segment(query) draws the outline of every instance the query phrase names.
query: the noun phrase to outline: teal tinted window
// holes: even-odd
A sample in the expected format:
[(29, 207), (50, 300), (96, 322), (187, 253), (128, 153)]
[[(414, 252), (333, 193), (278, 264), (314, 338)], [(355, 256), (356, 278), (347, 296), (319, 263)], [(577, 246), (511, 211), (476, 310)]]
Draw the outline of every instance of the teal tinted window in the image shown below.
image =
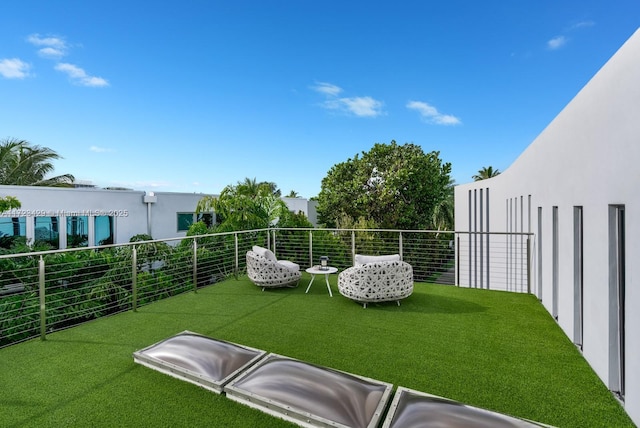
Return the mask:
[(4, 237), (7, 236), (26, 236), (26, 217), (0, 217), (0, 236)]
[(114, 243), (114, 236), (113, 217), (109, 216), (96, 216), (95, 219), (95, 245), (106, 245)]
[(88, 216), (71, 216), (67, 218), (67, 248), (83, 247), (88, 246)]
[(55, 249), (59, 249), (59, 221), (58, 217), (34, 217), (35, 227), (35, 242), (46, 243), (50, 245)]
[(177, 213), (177, 230), (180, 231), (188, 231), (189, 227), (193, 224), (194, 220), (194, 213)]
[(26, 217), (0, 217), (0, 247), (10, 249), (17, 237), (26, 237)]

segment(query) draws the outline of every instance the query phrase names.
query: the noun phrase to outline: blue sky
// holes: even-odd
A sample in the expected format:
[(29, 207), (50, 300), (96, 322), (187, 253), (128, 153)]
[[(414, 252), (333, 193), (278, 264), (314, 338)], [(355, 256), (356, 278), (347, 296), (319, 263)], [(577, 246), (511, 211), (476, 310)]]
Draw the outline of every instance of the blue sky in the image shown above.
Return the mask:
[(416, 143), (426, 152), (438, 150), (443, 161), (452, 162), (452, 179), (465, 184), (483, 165), (505, 170), (564, 107), (640, 25), (640, 3), (636, 0), (500, 1), (304, 1), (123, 1), (19, 0), (0, 3), (0, 139), (17, 138), (54, 149), (64, 158), (56, 162), (56, 173), (68, 173), (102, 187), (121, 186), (139, 190), (216, 193), (246, 177), (275, 182), (285, 195), (293, 190), (303, 197), (316, 196), (329, 169), (380, 142)]

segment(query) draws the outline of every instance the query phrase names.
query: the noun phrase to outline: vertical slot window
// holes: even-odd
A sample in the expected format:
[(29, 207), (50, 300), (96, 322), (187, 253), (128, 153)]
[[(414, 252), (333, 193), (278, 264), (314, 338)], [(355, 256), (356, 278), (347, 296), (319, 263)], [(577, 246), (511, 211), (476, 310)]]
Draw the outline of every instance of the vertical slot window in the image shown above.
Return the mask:
[(626, 263), (625, 256), (625, 240), (625, 207), (621, 205), (611, 205), (609, 209), (609, 306), (609, 361), (610, 389), (617, 394), (624, 401), (625, 389), (625, 285), (625, 267)]
[(542, 301), (542, 275), (543, 271), (542, 254), (543, 254), (542, 249), (543, 242), (542, 233), (543, 226), (542, 207), (538, 207), (538, 213), (537, 236), (537, 278), (538, 298)]
[(574, 249), (573, 247), (574, 260), (573, 266), (574, 270), (574, 342), (581, 350), (583, 343), (583, 256), (583, 207), (579, 206), (574, 206)]
[(552, 209), (552, 314), (555, 319), (558, 320), (559, 312), (559, 289), (558, 291), (559, 283), (559, 243), (558, 220), (558, 207), (554, 206)]

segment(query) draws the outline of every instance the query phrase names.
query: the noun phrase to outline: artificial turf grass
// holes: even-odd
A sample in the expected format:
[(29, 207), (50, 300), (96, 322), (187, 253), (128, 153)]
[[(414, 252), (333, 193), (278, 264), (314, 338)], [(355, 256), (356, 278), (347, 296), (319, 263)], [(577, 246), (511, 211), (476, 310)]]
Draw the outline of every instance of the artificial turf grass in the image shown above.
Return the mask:
[[(253, 409), (238, 404), (204, 389), (133, 363), (132, 353), (142, 347), (142, 343), (157, 335), (152, 324), (140, 323), (140, 313), (129, 312), (50, 335), (46, 342), (33, 341), (0, 350), (0, 358), (3, 362), (0, 380), (5, 389), (0, 400), (0, 426), (66, 427), (163, 426), (169, 427), (184, 426), (292, 426)], [(165, 337), (174, 334), (169, 321), (159, 335)], [(169, 319), (180, 311), (167, 313)]]
[(520, 294), (422, 284), (416, 284), (414, 294), (397, 307), (395, 303), (371, 304), (366, 309), (336, 293), (335, 275), (331, 277), (335, 297), (329, 297), (324, 284), (316, 284), (305, 294), (309, 278), (306, 273), (298, 288), (261, 291), (246, 279), (232, 280), (139, 308), (138, 313), (128, 312), (49, 335), (47, 342), (31, 341), (0, 350), (0, 382), (10, 393), (0, 397), (0, 426), (238, 426), (291, 426), (281, 421), (203, 389), (133, 363), (132, 352), (186, 330), (268, 351), (453, 399), (481, 407), (558, 426), (633, 426), (632, 422), (534, 296)]

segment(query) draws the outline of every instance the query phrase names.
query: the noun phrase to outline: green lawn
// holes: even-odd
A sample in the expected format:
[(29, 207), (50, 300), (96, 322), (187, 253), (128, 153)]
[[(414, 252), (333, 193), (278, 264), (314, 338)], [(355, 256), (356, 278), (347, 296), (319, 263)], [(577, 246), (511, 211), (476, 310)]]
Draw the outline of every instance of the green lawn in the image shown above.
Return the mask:
[(139, 308), (137, 312), (127, 312), (49, 335), (46, 341), (34, 340), (0, 350), (0, 427), (96, 427), (131, 426), (142, 427), (275, 427), (292, 425), (193, 385), (134, 363), (131, 353), (187, 329), (210, 336), (449, 398), (485, 408), (562, 427), (633, 427), (631, 420), (534, 296), (418, 283), (413, 294), (398, 307), (394, 304), (372, 304), (365, 309), (339, 295), (332, 275), (334, 298), (329, 297), (323, 282), (315, 282), (309, 294), (304, 294), (309, 278), (305, 273), (298, 288), (261, 291), (245, 278), (235, 279)]

